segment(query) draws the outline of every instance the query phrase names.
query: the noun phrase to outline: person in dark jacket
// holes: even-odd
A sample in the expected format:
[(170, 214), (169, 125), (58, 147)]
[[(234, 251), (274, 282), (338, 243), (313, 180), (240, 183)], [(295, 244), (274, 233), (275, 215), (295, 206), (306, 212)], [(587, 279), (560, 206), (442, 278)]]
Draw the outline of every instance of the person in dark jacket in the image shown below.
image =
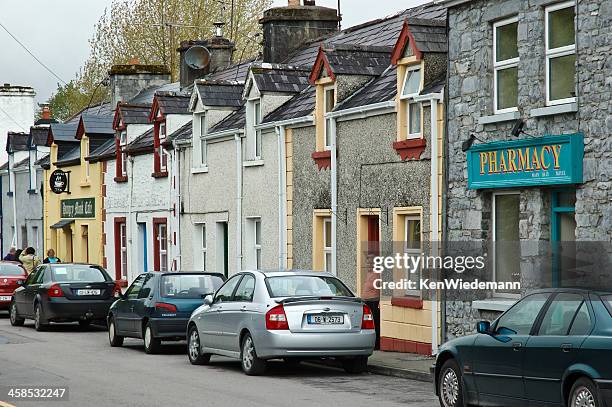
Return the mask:
[(14, 260), (18, 262), (21, 263), (20, 257), (23, 251), (23, 249), (17, 249), (15, 253), (16, 260)]
[(16, 249), (15, 247), (11, 247), (8, 253), (3, 259), (5, 261), (18, 261), (18, 257), (16, 254)]
[(60, 263), (61, 261), (58, 257), (57, 258), (53, 249), (49, 249), (47, 252), (47, 257), (43, 259), (43, 263)]

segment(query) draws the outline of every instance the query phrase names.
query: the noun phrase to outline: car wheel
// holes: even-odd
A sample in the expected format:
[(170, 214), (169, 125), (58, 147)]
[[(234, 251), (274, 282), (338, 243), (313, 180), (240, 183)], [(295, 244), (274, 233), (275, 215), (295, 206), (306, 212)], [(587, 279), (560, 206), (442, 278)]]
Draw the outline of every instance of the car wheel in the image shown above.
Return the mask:
[(9, 309), (10, 315), (10, 322), (12, 326), (21, 326), (25, 323), (25, 319), (20, 317), (19, 316), (17, 309), (16, 303), (13, 301), (10, 306), (10, 311)]
[(442, 366), (438, 379), (439, 399), (441, 406), (446, 407), (464, 407), (463, 395), (463, 391), (460, 368), (454, 359), (449, 359)]
[(116, 325), (113, 317), (109, 318), (108, 327), (109, 342), (111, 347), (118, 347), (122, 346), (124, 341), (124, 337), (116, 334)]
[(354, 374), (366, 372), (367, 368), (368, 357), (364, 356), (359, 356), (352, 358), (343, 360), (343, 367), (346, 372)]
[(45, 331), (48, 326), (48, 324), (44, 321), (42, 308), (39, 303), (35, 303), (34, 314), (34, 327), (36, 331)]
[(571, 407), (598, 407), (600, 406), (597, 389), (592, 381), (587, 378), (579, 378), (574, 384), (570, 392), (570, 398), (568, 404)]
[(190, 363), (194, 365), (206, 365), (210, 363), (211, 354), (201, 353), (201, 345), (198, 331), (196, 327), (192, 325), (189, 330), (188, 343), (188, 355)]
[(153, 332), (151, 324), (147, 322), (144, 332), (144, 336), (143, 334), (145, 352), (148, 354), (154, 354), (159, 352), (161, 347), (161, 340), (153, 336)]
[(243, 339), (242, 343), (241, 362), (242, 368), (245, 374), (254, 376), (263, 374), (266, 369), (266, 361), (258, 357), (256, 351), (253, 339), (248, 332)]

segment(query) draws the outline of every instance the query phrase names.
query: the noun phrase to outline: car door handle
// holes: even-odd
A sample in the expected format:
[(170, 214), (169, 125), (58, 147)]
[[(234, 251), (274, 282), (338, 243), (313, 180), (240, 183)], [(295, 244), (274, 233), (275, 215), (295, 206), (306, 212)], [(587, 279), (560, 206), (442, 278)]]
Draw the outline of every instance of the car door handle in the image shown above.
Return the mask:
[(522, 346), (522, 343), (518, 342), (514, 342), (513, 344), (512, 342), (512, 346), (514, 351), (518, 351), (521, 350)]
[(572, 344), (562, 344), (561, 346), (561, 350), (566, 353), (570, 352), (572, 349)]
[(247, 310), (246, 304), (245, 306), (242, 306), (241, 308), (241, 312), (246, 312)]
[(222, 307), (220, 305), (216, 310), (217, 312), (221, 312), (222, 311)]

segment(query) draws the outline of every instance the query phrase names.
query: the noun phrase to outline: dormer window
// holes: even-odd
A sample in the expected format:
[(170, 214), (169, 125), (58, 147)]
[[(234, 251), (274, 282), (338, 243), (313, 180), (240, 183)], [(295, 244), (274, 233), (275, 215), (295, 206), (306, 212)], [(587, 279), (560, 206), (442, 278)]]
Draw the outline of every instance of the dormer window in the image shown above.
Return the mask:
[(405, 113), (404, 139), (419, 138), (422, 136), (421, 125), (422, 108), (421, 103), (414, 100), (414, 97), (420, 93), (422, 86), (422, 77), (420, 65), (407, 68), (404, 78), (400, 99), (401, 99), (400, 104)]
[[(255, 137), (255, 159), (259, 161), (262, 157), (262, 132), (258, 129), (254, 129)], [(256, 100), (253, 104), (253, 123), (254, 127), (260, 124), (262, 119), (261, 110), (261, 100)]]
[(334, 108), (336, 103), (335, 90), (335, 86), (329, 86), (324, 88), (324, 96), (323, 94), (324, 102), (324, 108), (325, 132), (324, 138), (325, 142), (325, 149), (327, 150), (331, 149), (331, 131), (330, 127), (331, 121), (332, 120), (325, 117), (326, 114), (332, 112)]
[(207, 132), (207, 128), (206, 115), (202, 114), (200, 117), (200, 166), (205, 167), (207, 166), (207, 143), (205, 137)]
[(127, 154), (126, 150), (127, 144), (127, 131), (123, 130), (120, 134), (120, 154), (121, 166), (120, 164), (121, 172), (121, 176), (126, 177), (127, 175)]
[(166, 126), (165, 122), (161, 122), (159, 128), (159, 139), (158, 154), (160, 158), (160, 172), (167, 172), (167, 155), (162, 145), (166, 138)]

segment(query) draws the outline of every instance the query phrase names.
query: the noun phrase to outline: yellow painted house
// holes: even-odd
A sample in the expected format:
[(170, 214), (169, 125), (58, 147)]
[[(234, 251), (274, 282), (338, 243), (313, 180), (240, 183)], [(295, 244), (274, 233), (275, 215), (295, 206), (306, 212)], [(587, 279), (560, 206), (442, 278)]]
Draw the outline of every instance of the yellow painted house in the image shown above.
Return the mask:
[(103, 226), (104, 218), (103, 196), (105, 188), (103, 184), (104, 162), (101, 158), (110, 152), (115, 153), (114, 131), (112, 127), (113, 116), (82, 114), (78, 121), (65, 124), (55, 124), (50, 127), (48, 141), (50, 148), (49, 165), (45, 170), (44, 231), (45, 247), (55, 249), (57, 255), (63, 262), (86, 262), (105, 266), (103, 246), (104, 242)]

